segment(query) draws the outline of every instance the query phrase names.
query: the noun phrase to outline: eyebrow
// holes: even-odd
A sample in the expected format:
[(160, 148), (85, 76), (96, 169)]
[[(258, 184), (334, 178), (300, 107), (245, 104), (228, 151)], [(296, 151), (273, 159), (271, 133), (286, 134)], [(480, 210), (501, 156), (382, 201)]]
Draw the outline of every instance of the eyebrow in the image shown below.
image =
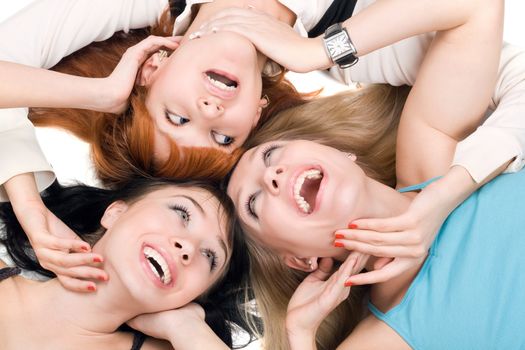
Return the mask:
[(204, 210), (200, 204), (193, 198), (189, 196), (185, 195), (176, 195), (173, 197), (181, 197), (186, 199), (192, 202), (195, 207), (204, 215), (202, 216), (206, 216), (206, 214)]

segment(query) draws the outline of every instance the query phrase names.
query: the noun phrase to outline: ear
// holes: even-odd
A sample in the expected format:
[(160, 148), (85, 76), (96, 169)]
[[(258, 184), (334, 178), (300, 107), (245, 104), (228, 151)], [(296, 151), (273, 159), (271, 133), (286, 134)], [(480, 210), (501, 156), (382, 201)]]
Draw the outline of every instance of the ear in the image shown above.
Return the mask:
[(152, 55), (143, 63), (137, 76), (137, 82), (136, 80), (137, 85), (142, 86), (146, 86), (151, 84), (153, 76), (153, 74), (157, 71), (161, 64), (162, 60), (158, 51)]
[(313, 257), (301, 258), (291, 255), (284, 255), (284, 261), (287, 266), (293, 269), (299, 270), (307, 272), (311, 272), (315, 271), (318, 267), (318, 257)]
[(128, 209), (128, 205), (123, 201), (116, 201), (109, 205), (105, 211), (103, 216), (101, 219), (101, 225), (106, 229), (111, 228), (121, 215), (123, 213)]
[(263, 110), (265, 108), (269, 105), (269, 101), (268, 101), (267, 97), (263, 96), (260, 100), (256, 115), (254, 119), (252, 127), (255, 127), (257, 124), (259, 120)]

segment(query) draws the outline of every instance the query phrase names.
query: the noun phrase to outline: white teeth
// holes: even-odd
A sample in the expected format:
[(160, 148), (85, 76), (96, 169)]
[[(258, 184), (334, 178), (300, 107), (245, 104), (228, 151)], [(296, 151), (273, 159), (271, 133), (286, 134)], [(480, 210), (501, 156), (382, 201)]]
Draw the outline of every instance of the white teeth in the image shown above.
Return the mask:
[[(161, 281), (164, 284), (169, 284), (171, 281), (171, 274), (170, 270), (166, 261), (159, 252), (150, 247), (145, 247), (143, 251), (145, 257), (146, 257), (151, 270)], [(161, 267), (163, 274), (162, 278), (155, 267), (149, 259), (152, 259)]]
[(294, 198), (297, 204), (302, 211), (307, 214), (309, 213), (311, 209), (309, 203), (300, 195), (300, 191), (303, 185), (304, 181), (308, 178), (313, 180), (322, 178), (323, 176), (320, 170), (316, 169), (311, 169), (306, 171), (299, 175), (294, 186)]
[(210, 76), (206, 75), (208, 80), (212, 83), (211, 84), (220, 89), (224, 91), (232, 91), (236, 90), (236, 87), (234, 86), (229, 86), (223, 83), (222, 82), (211, 78)]

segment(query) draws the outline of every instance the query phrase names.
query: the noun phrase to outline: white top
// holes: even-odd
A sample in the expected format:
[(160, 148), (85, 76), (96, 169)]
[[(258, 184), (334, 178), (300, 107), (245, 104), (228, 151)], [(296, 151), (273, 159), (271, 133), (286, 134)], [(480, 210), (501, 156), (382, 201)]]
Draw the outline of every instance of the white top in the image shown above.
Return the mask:
[[(55, 65), (64, 57), (94, 41), (102, 41), (112, 36), (116, 31), (147, 27), (154, 24), (167, 4), (167, 0), (67, 0), (38, 0), (1, 24), (0, 25), (0, 59), (36, 67), (49, 68)], [(39, 190), (43, 190), (52, 183), (55, 177), (51, 166), (47, 161), (38, 143), (33, 126), (27, 117), (28, 108), (17, 108), (15, 109), (0, 109), (0, 185), (4, 183), (15, 175), (28, 172), (34, 172)], [(4, 188), (0, 186), (0, 201), (6, 201), (7, 197)]]

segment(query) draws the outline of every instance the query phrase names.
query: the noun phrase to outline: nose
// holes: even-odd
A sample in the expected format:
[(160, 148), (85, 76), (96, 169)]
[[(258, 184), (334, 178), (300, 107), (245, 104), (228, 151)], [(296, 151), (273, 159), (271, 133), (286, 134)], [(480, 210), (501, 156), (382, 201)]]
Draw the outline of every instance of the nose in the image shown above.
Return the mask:
[(222, 105), (220, 100), (211, 96), (206, 97), (198, 98), (197, 104), (199, 110), (203, 116), (209, 119), (213, 119), (221, 116), (224, 112), (224, 108)]
[(283, 166), (270, 166), (265, 169), (263, 180), (264, 186), (268, 192), (274, 195), (278, 195), (282, 189), (283, 184), (284, 170), (285, 170)]
[(183, 239), (175, 238), (172, 243), (175, 247), (177, 249), (178, 255), (182, 264), (186, 266), (190, 265), (195, 254), (195, 246), (191, 241)]

